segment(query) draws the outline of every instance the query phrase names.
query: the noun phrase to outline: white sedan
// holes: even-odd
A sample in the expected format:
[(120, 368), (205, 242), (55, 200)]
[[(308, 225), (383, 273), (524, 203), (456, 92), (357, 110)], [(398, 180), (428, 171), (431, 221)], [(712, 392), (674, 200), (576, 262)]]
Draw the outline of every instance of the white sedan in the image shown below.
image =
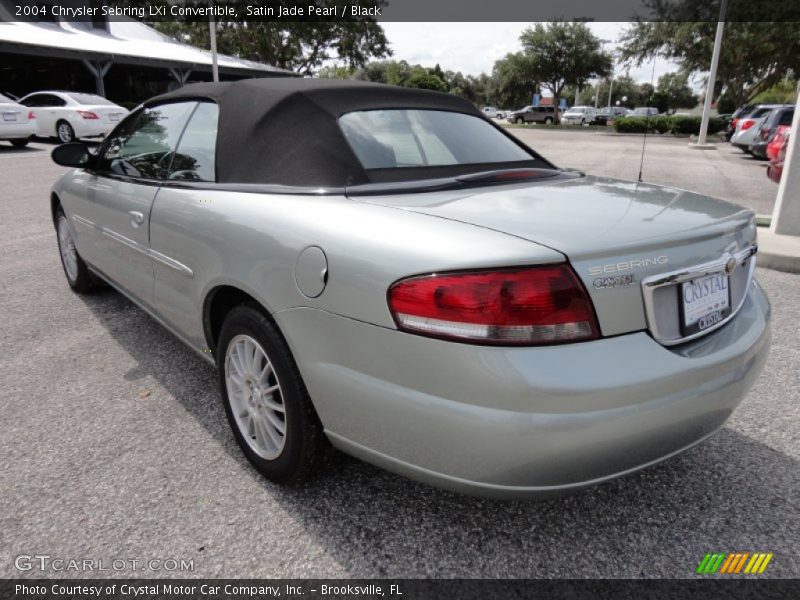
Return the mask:
[(36, 133), (36, 125), (33, 116), (33, 112), (11, 99), (1, 94), (0, 95), (0, 140), (8, 140), (16, 147), (24, 147), (28, 142), (31, 136)]
[(35, 115), (37, 127), (36, 135), (44, 137), (57, 137), (60, 143), (68, 143), (80, 138), (102, 137), (109, 133), (129, 111), (98, 95), (85, 93), (45, 91), (32, 93), (19, 100), (20, 104), (30, 108)]

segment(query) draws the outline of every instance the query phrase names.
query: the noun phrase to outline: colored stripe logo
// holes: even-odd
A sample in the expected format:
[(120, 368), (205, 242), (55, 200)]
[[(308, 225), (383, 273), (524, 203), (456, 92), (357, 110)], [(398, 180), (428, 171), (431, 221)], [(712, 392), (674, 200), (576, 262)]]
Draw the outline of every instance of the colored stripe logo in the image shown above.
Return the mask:
[(704, 575), (715, 574), (759, 574), (764, 573), (774, 554), (757, 552), (753, 553), (745, 552), (739, 552), (735, 553), (706, 553), (697, 568), (695, 573)]

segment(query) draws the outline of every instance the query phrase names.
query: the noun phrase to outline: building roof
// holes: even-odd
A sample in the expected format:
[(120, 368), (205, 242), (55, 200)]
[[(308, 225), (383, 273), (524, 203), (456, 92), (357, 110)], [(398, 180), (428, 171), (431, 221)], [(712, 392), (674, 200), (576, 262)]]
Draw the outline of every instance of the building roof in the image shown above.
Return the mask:
[[(423, 109), (464, 113), (485, 119), (482, 114), (471, 102), (451, 94), (351, 80), (287, 78), (262, 78), (219, 83), (195, 83), (151, 99), (144, 105), (155, 105), (171, 100), (190, 99), (215, 101), (219, 107), (219, 116), (216, 155), (217, 182), (227, 184), (266, 184), (286, 186), (337, 188), (388, 181), (419, 179), (422, 173), (427, 177), (446, 177), (466, 168), (459, 165), (436, 167), (377, 169), (365, 168), (357, 157), (339, 125), (339, 116), (349, 112), (382, 109)], [(514, 138), (508, 136), (532, 155), (530, 163), (515, 166), (551, 166)], [(383, 148), (375, 147), (374, 152), (381, 152)]]
[[(180, 43), (148, 26), (133, 19), (125, 20), (109, 20), (106, 24), (106, 29), (92, 27), (91, 22), (82, 21), (68, 22), (0, 22), (0, 51), (4, 51), (51, 57), (94, 60), (165, 67), (169, 68), (210, 70), (212, 63), (211, 52), (186, 44)], [(292, 72), (265, 64), (226, 55), (218, 54), (218, 66), (221, 73), (257, 76), (279, 75), (290, 76)]]

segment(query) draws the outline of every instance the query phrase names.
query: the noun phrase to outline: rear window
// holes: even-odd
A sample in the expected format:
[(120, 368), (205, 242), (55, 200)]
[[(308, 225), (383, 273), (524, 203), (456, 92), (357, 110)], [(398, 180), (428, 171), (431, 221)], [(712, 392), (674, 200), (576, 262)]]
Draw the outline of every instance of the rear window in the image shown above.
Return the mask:
[(365, 169), (375, 169), (459, 165), (529, 161), (534, 157), (482, 118), (467, 114), (443, 111), (402, 109), (388, 109), (352, 112), (339, 117), (339, 125), (345, 137)]
[(114, 105), (114, 103), (98, 95), (82, 93), (70, 93), (66, 95), (80, 104), (89, 105)]
[(755, 118), (755, 119), (763, 117), (765, 115), (773, 110), (772, 108), (756, 108), (752, 113), (748, 115), (751, 118)]

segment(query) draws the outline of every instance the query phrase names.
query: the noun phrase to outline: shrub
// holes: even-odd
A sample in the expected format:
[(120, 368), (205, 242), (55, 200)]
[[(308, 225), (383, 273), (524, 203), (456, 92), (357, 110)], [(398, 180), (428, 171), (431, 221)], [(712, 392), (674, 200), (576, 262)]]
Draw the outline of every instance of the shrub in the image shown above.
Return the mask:
[[(644, 133), (646, 127), (648, 133), (671, 133), (675, 135), (699, 134), (701, 123), (701, 116), (672, 116), (661, 115), (648, 118), (642, 117), (625, 117), (614, 120), (614, 127), (617, 132), (624, 133)], [(709, 120), (708, 134), (714, 134), (726, 128), (726, 120), (714, 117)]]

